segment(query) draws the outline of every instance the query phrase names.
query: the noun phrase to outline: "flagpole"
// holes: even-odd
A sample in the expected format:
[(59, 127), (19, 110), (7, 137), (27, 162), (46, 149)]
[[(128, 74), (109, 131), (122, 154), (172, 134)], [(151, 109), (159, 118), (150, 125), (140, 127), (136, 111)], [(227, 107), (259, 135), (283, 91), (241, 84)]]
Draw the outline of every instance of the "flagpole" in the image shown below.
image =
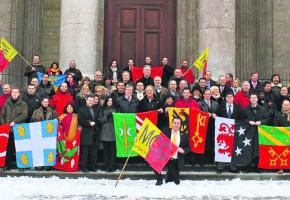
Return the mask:
[(116, 182), (115, 187), (117, 187), (117, 185), (120, 179), (127, 164), (133, 149), (132, 147), (131, 149), (128, 156), (122, 169), (118, 178)]
[(18, 52), (17, 53), (30, 67), (32, 67), (30, 63)]

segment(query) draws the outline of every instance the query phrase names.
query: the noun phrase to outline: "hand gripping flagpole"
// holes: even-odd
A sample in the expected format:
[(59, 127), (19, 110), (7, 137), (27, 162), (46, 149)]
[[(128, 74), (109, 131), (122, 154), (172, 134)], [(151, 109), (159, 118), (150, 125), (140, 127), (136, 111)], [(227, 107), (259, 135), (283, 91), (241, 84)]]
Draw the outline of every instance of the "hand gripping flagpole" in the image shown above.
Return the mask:
[(116, 182), (115, 186), (116, 188), (120, 179), (127, 164), (132, 152), (133, 148), (134, 147), (132, 147), (126, 160), (122, 169), (118, 178)]

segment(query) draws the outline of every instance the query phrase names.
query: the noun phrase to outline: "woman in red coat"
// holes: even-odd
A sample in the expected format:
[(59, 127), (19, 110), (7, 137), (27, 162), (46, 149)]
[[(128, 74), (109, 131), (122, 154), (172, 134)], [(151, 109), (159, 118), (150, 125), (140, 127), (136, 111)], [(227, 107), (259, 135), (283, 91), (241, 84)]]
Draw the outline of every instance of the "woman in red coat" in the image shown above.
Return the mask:
[(67, 104), (69, 103), (73, 103), (74, 101), (74, 100), (73, 96), (69, 93), (67, 85), (67, 83), (62, 83), (59, 87), (56, 94), (53, 97), (50, 101), (50, 106), (54, 108), (55, 108), (56, 111), (59, 117), (61, 115), (64, 113), (64, 109)]

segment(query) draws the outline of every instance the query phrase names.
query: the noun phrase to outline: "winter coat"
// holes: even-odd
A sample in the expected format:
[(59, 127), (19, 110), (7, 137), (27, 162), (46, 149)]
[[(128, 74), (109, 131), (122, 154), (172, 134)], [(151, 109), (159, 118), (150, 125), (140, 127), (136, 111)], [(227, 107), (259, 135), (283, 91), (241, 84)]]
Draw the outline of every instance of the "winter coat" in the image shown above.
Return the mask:
[[(78, 116), (78, 123), (80, 127), (81, 125), (81, 135), (80, 144), (83, 145), (97, 145), (99, 141), (99, 136), (98, 138), (99, 133), (96, 132), (96, 130), (98, 126), (98, 114), (94, 108), (92, 107), (94, 114), (94, 116), (91, 115), (90, 109), (86, 104), (79, 109), (77, 114)], [(93, 126), (90, 125), (90, 122), (95, 122), (95, 125)]]
[(50, 101), (49, 103), (52, 108), (55, 108), (56, 111), (59, 116), (64, 113), (63, 112), (65, 107), (68, 103), (73, 103), (74, 101), (73, 97), (68, 91), (64, 93), (59, 90), (57, 92)]
[(30, 122), (31, 120), (32, 115), (35, 110), (41, 105), (41, 99), (35, 94), (31, 95), (26, 92), (21, 95), (22, 100), (25, 102), (26, 102), (28, 109), (28, 116), (26, 120), (26, 122)]
[(50, 107), (48, 105), (47, 110), (47, 112), (45, 118), (44, 115), (43, 111), (44, 111), (42, 106), (39, 107), (39, 108), (34, 111), (31, 118), (31, 122), (35, 122), (49, 120), (55, 119), (57, 118), (57, 114), (55, 110), (54, 110)]
[(50, 83), (52, 82), (48, 82), (45, 86), (41, 80), (41, 82), (38, 87), (39, 90), (41, 90), (41, 94), (43, 94), (43, 97), (47, 97), (52, 98), (55, 93), (54, 86)]
[(238, 91), (234, 97), (234, 104), (240, 106), (241, 109), (247, 108), (250, 104), (250, 99), (248, 95), (243, 91), (239, 91), (239, 93)]
[(178, 99), (175, 104), (175, 107), (184, 108), (194, 108), (200, 110), (200, 107), (198, 103), (191, 97), (190, 96), (188, 100), (186, 100), (183, 98)]
[(67, 69), (64, 73), (65, 74), (72, 74), (74, 79), (74, 81), (77, 85), (78, 87), (78, 82), (82, 80), (83, 78), (82, 74), (80, 70), (75, 68), (71, 68)]
[[(25, 69), (24, 75), (28, 77), (28, 84), (30, 84), (32, 79), (35, 78), (37, 78), (37, 72), (44, 73), (46, 72), (45, 67), (42, 65), (34, 65), (32, 63), (31, 66), (30, 65), (27, 65)], [(32, 66), (36, 68), (36, 70), (34, 71), (32, 71), (32, 67), (30, 67)]]
[(27, 104), (19, 97), (17, 101), (16, 101), (14, 105), (11, 98), (11, 96), (7, 101), (1, 112), (1, 124), (10, 124), (11, 122), (18, 123), (24, 123), (28, 115), (28, 111)]
[(130, 101), (127, 100), (125, 96), (121, 96), (123, 97), (119, 97), (116, 101), (117, 107), (118, 112), (125, 113), (136, 113), (138, 110), (139, 101), (136, 97), (132, 96)]
[(105, 141), (109, 142), (111, 141), (115, 141), (114, 126), (113, 121), (113, 117), (112, 113), (116, 111), (115, 108), (111, 107), (103, 107), (103, 108), (101, 111), (99, 118), (99, 122), (101, 125), (101, 134), (100, 139), (101, 141)]
[(146, 95), (145, 96), (139, 103), (138, 110), (138, 112), (145, 112), (155, 110), (157, 110), (161, 108), (161, 104), (160, 100), (156, 97), (154, 97), (154, 98), (150, 103)]

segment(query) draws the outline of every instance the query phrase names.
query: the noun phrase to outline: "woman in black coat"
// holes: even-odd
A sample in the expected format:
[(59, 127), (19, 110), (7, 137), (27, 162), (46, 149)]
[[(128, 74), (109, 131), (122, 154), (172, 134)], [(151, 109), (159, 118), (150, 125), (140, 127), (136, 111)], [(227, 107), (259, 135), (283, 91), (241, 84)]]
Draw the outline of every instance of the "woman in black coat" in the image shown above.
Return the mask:
[(101, 125), (101, 132), (100, 139), (102, 142), (104, 148), (103, 152), (104, 170), (109, 171), (111, 172), (116, 170), (116, 142), (114, 130), (113, 115), (114, 112), (116, 112), (116, 109), (113, 103), (113, 98), (110, 96), (105, 99), (102, 110), (101, 110), (99, 118), (99, 121)]
[(80, 140), (81, 148), (80, 146), (81, 167), (80, 167), (82, 171), (87, 172), (88, 168), (92, 171), (96, 171), (97, 161), (97, 145), (98, 141), (95, 141), (96, 135), (99, 134), (96, 130), (98, 126), (98, 114), (94, 108), (93, 109), (94, 102), (95, 104), (94, 96), (90, 95), (91, 96), (88, 96), (86, 101), (86, 105), (82, 106), (78, 111), (78, 122), (81, 127), (81, 142)]

